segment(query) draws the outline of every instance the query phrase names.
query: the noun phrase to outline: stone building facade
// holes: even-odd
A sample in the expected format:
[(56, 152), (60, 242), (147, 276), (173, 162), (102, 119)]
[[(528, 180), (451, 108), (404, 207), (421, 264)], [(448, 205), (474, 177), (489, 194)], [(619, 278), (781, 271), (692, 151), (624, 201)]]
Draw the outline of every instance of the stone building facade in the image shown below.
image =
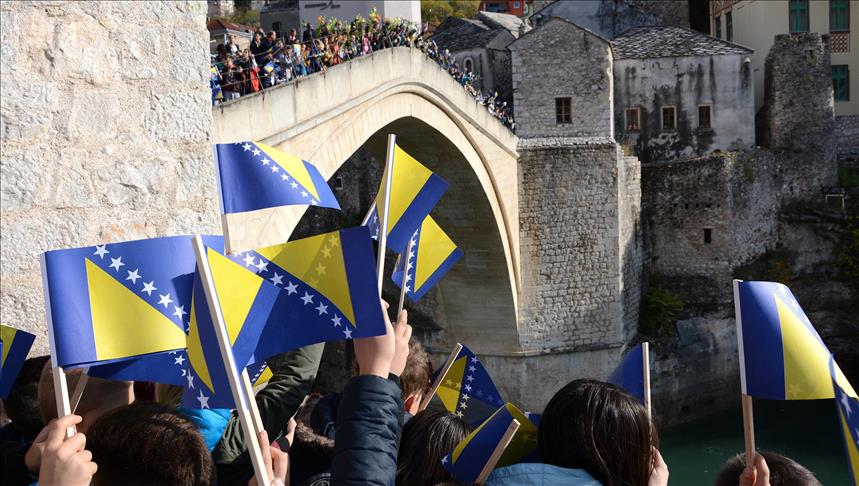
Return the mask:
[(644, 162), (659, 161), (707, 154), (716, 151), (730, 151), (754, 146), (754, 88), (749, 58), (751, 50), (692, 30), (670, 26), (634, 28), (614, 38), (611, 43), (614, 55), (615, 130), (617, 140)]
[(611, 39), (629, 29), (642, 26), (667, 25), (689, 28), (689, 0), (658, 1), (646, 0), (579, 0), (573, 1), (557, 0), (534, 12), (529, 18), (530, 24), (535, 27), (541, 25), (553, 17), (561, 17), (587, 29), (607, 39)]
[(0, 182), (0, 285), (2, 322), (37, 334), (33, 355), (47, 352), (39, 257), (46, 250), (166, 235), (216, 232), (219, 225), (210, 139), (212, 121), (208, 73), (208, 34), (205, 27), (207, 2), (50, 2), (0, 2), (0, 74), (2, 78), (0, 141), (3, 157)]

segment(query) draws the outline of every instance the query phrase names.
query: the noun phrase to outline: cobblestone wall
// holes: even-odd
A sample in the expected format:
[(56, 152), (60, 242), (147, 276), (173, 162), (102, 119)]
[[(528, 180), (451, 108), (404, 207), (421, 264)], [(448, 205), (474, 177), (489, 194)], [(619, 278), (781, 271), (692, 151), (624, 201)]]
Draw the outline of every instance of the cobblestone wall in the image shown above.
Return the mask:
[(838, 156), (843, 158), (850, 157), (855, 158), (859, 157), (859, 115), (854, 115), (850, 116), (839, 116), (835, 118), (835, 136)]
[(208, 80), (208, 34), (205, 28), (206, 2), (0, 2), (2, 98), (0, 212), (2, 322), (38, 334), (34, 354), (47, 352), (39, 261), (39, 254), (45, 250), (156, 236), (219, 231), (214, 173), (210, 149), (211, 113)]

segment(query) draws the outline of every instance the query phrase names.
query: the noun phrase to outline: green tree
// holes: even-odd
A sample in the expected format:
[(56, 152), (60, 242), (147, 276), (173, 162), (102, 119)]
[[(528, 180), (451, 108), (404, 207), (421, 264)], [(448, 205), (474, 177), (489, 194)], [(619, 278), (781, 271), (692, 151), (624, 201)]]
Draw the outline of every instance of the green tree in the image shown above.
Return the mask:
[(480, 0), (421, 0), (421, 14), (422, 20), (429, 23), (437, 26), (447, 18), (451, 16), (465, 18), (472, 18), (477, 12)]

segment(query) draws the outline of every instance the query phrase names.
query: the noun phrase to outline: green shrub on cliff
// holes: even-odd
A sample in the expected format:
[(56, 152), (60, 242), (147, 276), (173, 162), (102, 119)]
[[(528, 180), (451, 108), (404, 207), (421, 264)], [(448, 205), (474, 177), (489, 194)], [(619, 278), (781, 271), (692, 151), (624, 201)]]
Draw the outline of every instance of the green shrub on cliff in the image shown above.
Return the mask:
[(683, 302), (678, 295), (670, 290), (658, 286), (650, 289), (642, 298), (640, 310), (640, 331), (645, 334), (667, 336), (673, 334), (673, 327), (677, 319), (679, 313), (683, 307)]

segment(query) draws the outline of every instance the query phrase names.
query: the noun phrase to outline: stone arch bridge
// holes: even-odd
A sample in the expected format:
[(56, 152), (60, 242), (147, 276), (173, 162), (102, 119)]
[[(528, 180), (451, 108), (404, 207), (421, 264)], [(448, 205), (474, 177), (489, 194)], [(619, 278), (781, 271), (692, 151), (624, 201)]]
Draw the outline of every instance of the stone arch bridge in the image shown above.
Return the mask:
[[(417, 49), (393, 47), (319, 73), (214, 107), (213, 112), (214, 141), (220, 143), (247, 140), (261, 141), (313, 162), (327, 179), (335, 175), (358, 149), (370, 147), (381, 156), (386, 133), (396, 133), (399, 145), (450, 183), (450, 187), (433, 214), (466, 255), (439, 286), (437, 309), (442, 330), (430, 341), (430, 348), (441, 353), (460, 340), (481, 355), (506, 397), (533, 408), (546, 401), (553, 391), (575, 376), (602, 376), (610, 370), (637, 317), (638, 262), (635, 214), (640, 204), (640, 192), (629, 194), (626, 187), (638, 187), (638, 164), (622, 157), (613, 139), (519, 139), (475, 101), (448, 73)], [(367, 188), (366, 207), (377, 188)]]

